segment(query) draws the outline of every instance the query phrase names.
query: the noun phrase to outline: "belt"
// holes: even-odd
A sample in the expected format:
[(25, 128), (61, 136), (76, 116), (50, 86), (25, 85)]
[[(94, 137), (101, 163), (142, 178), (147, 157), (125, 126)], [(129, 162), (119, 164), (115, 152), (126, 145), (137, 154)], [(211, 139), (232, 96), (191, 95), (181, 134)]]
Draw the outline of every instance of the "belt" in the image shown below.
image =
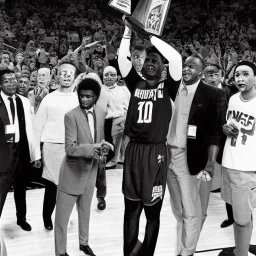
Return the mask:
[(139, 140), (132, 138), (130, 138), (130, 142), (131, 142), (139, 144), (166, 144), (166, 142), (162, 141), (164, 142), (148, 142)]

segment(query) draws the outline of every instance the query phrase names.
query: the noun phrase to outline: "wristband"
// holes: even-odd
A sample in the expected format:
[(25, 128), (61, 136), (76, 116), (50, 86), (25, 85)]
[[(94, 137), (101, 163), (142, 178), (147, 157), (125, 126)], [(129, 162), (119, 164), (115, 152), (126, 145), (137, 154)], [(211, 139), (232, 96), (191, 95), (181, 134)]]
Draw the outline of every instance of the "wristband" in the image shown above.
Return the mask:
[(131, 37), (132, 33), (132, 30), (127, 26), (126, 25), (124, 33), (124, 37)]

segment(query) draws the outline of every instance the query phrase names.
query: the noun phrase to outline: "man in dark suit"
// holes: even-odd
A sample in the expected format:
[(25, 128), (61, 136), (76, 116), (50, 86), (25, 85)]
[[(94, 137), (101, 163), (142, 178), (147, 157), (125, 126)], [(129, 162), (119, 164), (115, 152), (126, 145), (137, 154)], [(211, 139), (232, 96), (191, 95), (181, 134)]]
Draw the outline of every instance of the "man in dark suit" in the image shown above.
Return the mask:
[[(232, 90), (226, 85), (225, 81), (221, 82), (223, 72), (220, 66), (216, 64), (211, 63), (207, 63), (207, 65), (205, 69), (204, 68), (205, 83), (206, 83), (212, 86), (217, 87), (223, 90), (224, 91), (227, 102), (229, 102), (230, 97), (237, 92), (238, 92), (238, 90), (235, 86)], [(233, 224), (234, 222), (233, 212), (232, 207), (230, 204), (226, 203), (226, 208), (228, 219), (224, 220), (221, 224), (221, 228), (224, 228), (229, 226)], [(221, 164), (224, 146), (226, 139), (226, 135), (225, 137), (224, 135), (222, 144), (217, 158), (217, 163)]]
[(167, 182), (171, 198), (173, 212), (178, 222), (177, 229), (177, 241), (176, 254), (184, 256), (193, 255), (196, 249), (197, 242), (204, 222), (205, 221), (211, 186), (210, 178), (213, 175), (215, 163), (222, 137), (222, 126), (225, 121), (226, 106), (227, 106), (223, 91), (217, 88), (207, 85), (200, 81), (203, 70), (203, 62), (199, 55), (194, 54), (186, 59), (183, 68), (183, 80), (180, 86), (173, 87), (171, 97), (174, 102), (174, 112), (167, 138), (170, 151), (170, 161)]
[(17, 224), (20, 225), (23, 230), (30, 231), (31, 229), (30, 225), (26, 222), (26, 172), (29, 167), (29, 162), (34, 162), (34, 167), (40, 167), (40, 151), (36, 144), (30, 111), (30, 104), (29, 100), (22, 96), (16, 94), (17, 86), (17, 81), (14, 73), (15, 72), (7, 69), (0, 71), (0, 87), (1, 91), (0, 98), (0, 217), (2, 212), (8, 191), (14, 177), (14, 196), (17, 213)]
[(65, 146), (66, 156), (63, 161), (60, 170), (56, 208), (55, 227), (55, 251), (57, 256), (69, 256), (66, 252), (67, 234), (67, 227), (70, 215), (75, 203), (77, 204), (79, 223), (79, 238), (80, 250), (86, 254), (93, 256), (95, 255), (88, 244), (89, 232), (89, 226), (90, 210), (92, 198), (96, 181), (97, 172), (100, 161), (104, 161), (104, 156), (106, 152), (102, 152), (105, 148), (113, 150), (113, 146), (104, 140), (104, 123), (107, 112), (95, 104), (99, 97), (101, 88), (97, 81), (90, 78), (86, 78), (79, 83), (77, 91), (80, 105), (74, 109), (68, 112), (65, 116)]

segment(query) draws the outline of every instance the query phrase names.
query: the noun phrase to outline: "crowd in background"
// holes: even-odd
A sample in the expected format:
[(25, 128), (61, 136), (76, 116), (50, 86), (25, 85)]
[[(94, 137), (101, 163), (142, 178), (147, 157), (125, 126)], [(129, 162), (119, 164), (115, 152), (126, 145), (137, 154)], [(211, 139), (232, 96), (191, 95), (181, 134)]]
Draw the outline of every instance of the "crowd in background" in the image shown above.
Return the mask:
[[(120, 15), (100, 0), (90, 1), (85, 0), (69, 1), (24, 0), (22, 1), (11, 1), (1, 5), (0, 18), (0, 41), (1, 61), (0, 68), (13, 67), (18, 77), (23, 73), (27, 75), (33, 83), (36, 72), (40, 67), (47, 67), (53, 69), (61, 58), (66, 57), (72, 58), (74, 52), (80, 45), (84, 36), (88, 39), (85, 43), (100, 42), (91, 48), (79, 49), (84, 53), (78, 56), (80, 72), (84, 72), (86, 68), (90, 68), (100, 73), (109, 62), (112, 66), (117, 54), (124, 28)], [(196, 1), (190, 0), (184, 1), (172, 0), (163, 34), (161, 38), (179, 51), (184, 58), (195, 52), (201, 53), (206, 62), (217, 63), (226, 73), (233, 64), (243, 59), (255, 62), (256, 50), (256, 37), (255, 20), (256, 4), (251, 0), (229, 1), (220, 1), (217, 5), (215, 1)], [(149, 42), (135, 37), (133, 41), (150, 46)]]
[[(222, 128), (229, 98), (238, 90), (234, 85), (235, 78), (237, 87), (251, 86), (253, 96), (240, 100), (247, 102), (255, 98), (255, 86), (252, 82), (256, 73), (256, 31), (255, 24), (256, 4), (253, 0), (221, 1), (172, 0), (161, 39), (154, 37), (144, 40), (137, 30), (133, 31), (122, 18), (122, 14), (110, 8), (106, 1), (100, 0), (20, 0), (0, 1), (0, 74), (1, 96), (14, 86), (5, 87), (4, 83), (18, 85), (17, 93), (30, 99), (29, 105), (37, 146), (43, 141), (43, 178), (46, 179), (43, 212), (44, 227), (49, 231), (53, 229), (52, 216), (56, 202), (57, 189), (69, 195), (75, 193), (79, 196), (87, 193), (62, 191), (64, 185), (74, 187), (71, 179), (66, 178), (62, 162), (65, 152), (64, 132), (70, 123), (65, 118), (65, 128), (63, 117), (79, 104), (82, 110), (78, 119), (86, 117), (89, 125), (90, 142), (96, 145), (97, 133), (93, 111), (93, 107), (96, 102), (102, 109), (107, 110), (104, 129), (98, 134), (110, 134), (108, 142), (114, 144), (115, 151), (107, 160), (101, 155), (99, 166), (94, 168), (90, 184), (91, 193), (85, 201), (84, 209), (90, 209), (94, 186), (97, 188), (98, 210), (106, 209), (106, 175), (105, 168), (114, 169), (118, 163), (124, 165), (124, 179), (129, 186), (122, 186), (125, 198), (124, 235), (124, 253), (129, 256), (137, 235), (130, 236), (129, 228), (134, 226), (129, 215), (138, 206), (138, 220), (142, 209), (140, 203), (135, 205), (129, 193), (133, 194), (130, 179), (143, 168), (138, 167), (129, 169), (129, 163), (145, 163), (139, 158), (134, 160), (126, 156), (138, 156), (128, 147), (124, 163), (124, 153), (130, 137), (131, 145), (142, 144), (139, 135), (133, 134), (129, 118), (140, 124), (157, 123), (160, 127), (149, 131), (160, 131), (163, 120), (166, 131), (160, 132), (161, 142), (165, 140), (171, 113), (168, 109), (172, 107), (174, 119), (168, 145), (176, 149), (171, 153), (173, 158), (181, 152), (185, 172), (185, 183), (180, 182), (180, 170), (174, 168), (180, 166), (176, 162), (169, 168), (168, 185), (174, 206), (187, 204), (186, 199), (193, 195), (196, 199), (190, 200), (192, 213), (188, 215), (196, 217), (189, 223), (198, 230), (193, 229), (190, 235), (186, 255), (193, 255), (206, 215), (211, 187), (211, 183), (202, 183), (212, 179), (205, 174), (212, 174), (218, 150), (223, 149)], [(166, 83), (165, 87), (169, 86), (167, 99), (160, 107), (167, 112), (164, 117), (152, 118), (153, 113), (163, 113), (162, 109), (142, 116), (143, 102), (134, 103), (133, 98), (148, 100), (146, 106), (153, 106), (149, 94), (142, 94), (147, 90), (140, 89), (134, 94), (134, 86), (148, 85), (148, 80), (158, 86), (158, 98), (163, 98), (163, 88), (161, 83)], [(234, 223), (238, 226), (245, 226), (243, 235), (247, 235), (247, 239), (236, 239), (244, 244), (237, 246), (236, 251), (247, 251), (250, 241), (249, 232), (252, 228), (251, 209), (246, 220), (233, 216), (232, 207), (234, 202), (224, 198), (229, 208), (227, 221), (222, 223), (220, 227), (226, 227)], [(56, 248), (56, 255), (67, 255), (65, 241), (61, 230), (66, 231), (69, 215), (63, 222), (61, 208), (68, 200), (68, 196), (63, 202), (57, 201), (55, 234)], [(143, 203), (148, 216), (153, 212), (156, 229), (153, 233), (158, 234), (162, 201), (151, 204), (155, 198), (162, 197), (162, 185), (154, 186), (153, 182), (153, 190), (146, 191), (152, 201)], [(26, 222), (25, 181), (17, 183), (22, 183), (22, 207), (18, 205), (21, 199), (16, 196), (17, 224), (24, 230), (31, 231), (31, 226)], [(189, 118), (194, 94), (198, 108), (206, 97), (203, 116), (199, 107), (194, 114), (200, 116), (198, 135), (192, 118), (185, 122), (179, 120), (181, 112)], [(85, 238), (78, 247), (87, 254), (95, 256), (88, 244), (88, 227), (81, 227), (82, 231), (86, 230)], [(7, 140), (10, 150), (19, 149), (22, 135), (19, 140), (15, 130), (12, 142)], [(241, 129), (243, 133), (242, 148), (246, 145), (247, 137), (254, 135), (254, 125), (251, 130)], [(143, 244), (142, 249), (150, 251), (147, 255), (154, 255), (157, 234), (150, 246)], [(84, 80), (98, 86), (98, 94), (91, 89), (81, 89)], [(13, 124), (17, 124), (18, 116), (13, 113), (11, 99), (15, 92), (8, 96)], [(95, 99), (90, 108), (83, 108), (82, 97)], [(36, 168), (41, 168), (40, 153), (35, 146), (38, 156), (31, 160)], [(251, 80), (238, 84), (240, 73), (250, 74)], [(153, 81), (150, 75), (154, 60), (159, 65)], [(139, 112), (139, 118), (132, 118), (132, 103)], [(182, 235), (187, 234), (189, 225), (183, 226), (180, 240), (183, 241)], [(166, 161), (165, 154), (158, 156), (156, 164)], [(176, 249), (178, 256), (184, 254), (179, 241)], [(197, 144), (186, 144), (187, 138), (194, 138)], [(80, 91), (91, 91), (96, 94), (82, 96)], [(90, 214), (84, 210), (84, 215), (88, 226)], [(175, 217), (181, 222), (182, 217), (174, 210)], [(199, 189), (204, 192), (204, 198), (199, 198)], [(14, 183), (14, 197), (19, 193)], [(157, 55), (168, 53), (164, 60)], [(204, 170), (196, 173), (204, 164), (207, 162)], [(233, 138), (233, 131), (224, 134)], [(204, 94), (196, 88), (206, 88)], [(102, 142), (95, 152), (102, 150)], [(184, 150), (188, 145), (188, 159)], [(210, 141), (199, 141), (208, 136)], [(187, 158), (190, 171), (186, 170)], [(193, 149), (198, 148), (202, 149), (201, 153)], [(191, 183), (190, 176), (197, 181)], [(171, 106), (170, 96), (175, 106)], [(145, 177), (145, 187), (149, 188)], [(157, 144), (158, 140), (154, 138), (153, 143)], [(238, 66), (247, 67), (245, 71)], [(13, 99), (19, 101), (19, 95)], [(83, 184), (79, 178), (77, 184)], [(17, 130), (24, 130), (25, 125)], [(72, 197), (71, 207), (75, 202)], [(165, 177), (162, 182), (165, 188)], [(208, 148), (200, 147), (207, 144)], [(158, 169), (151, 165), (152, 170)], [(154, 53), (154, 47), (159, 51)], [(202, 166), (197, 165), (202, 160)], [(148, 137), (146, 143), (151, 142)], [(19, 215), (21, 208), (23, 215)], [(210, 85), (205, 85), (201, 80)], [(209, 151), (209, 155), (203, 154)]]

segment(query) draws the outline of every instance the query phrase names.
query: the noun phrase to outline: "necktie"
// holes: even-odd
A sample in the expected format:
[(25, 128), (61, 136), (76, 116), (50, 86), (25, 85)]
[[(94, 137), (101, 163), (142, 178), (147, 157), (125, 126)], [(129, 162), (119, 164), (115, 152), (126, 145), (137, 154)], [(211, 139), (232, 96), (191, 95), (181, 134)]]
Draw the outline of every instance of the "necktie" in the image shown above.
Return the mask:
[[(10, 102), (10, 107), (12, 115), (12, 123), (14, 126), (15, 116), (15, 108), (14, 104), (13, 99), (12, 97), (8, 97), (8, 99)], [(12, 140), (14, 144), (15, 141), (15, 134), (14, 133)]]
[(12, 124), (14, 124), (15, 118), (15, 108), (14, 104), (13, 99), (12, 97), (8, 97), (8, 99), (10, 102), (10, 107), (12, 115)]
[(95, 136), (94, 129), (94, 121), (93, 112), (91, 111), (87, 111), (88, 124), (89, 124), (90, 129), (93, 141), (94, 143), (94, 134)]

